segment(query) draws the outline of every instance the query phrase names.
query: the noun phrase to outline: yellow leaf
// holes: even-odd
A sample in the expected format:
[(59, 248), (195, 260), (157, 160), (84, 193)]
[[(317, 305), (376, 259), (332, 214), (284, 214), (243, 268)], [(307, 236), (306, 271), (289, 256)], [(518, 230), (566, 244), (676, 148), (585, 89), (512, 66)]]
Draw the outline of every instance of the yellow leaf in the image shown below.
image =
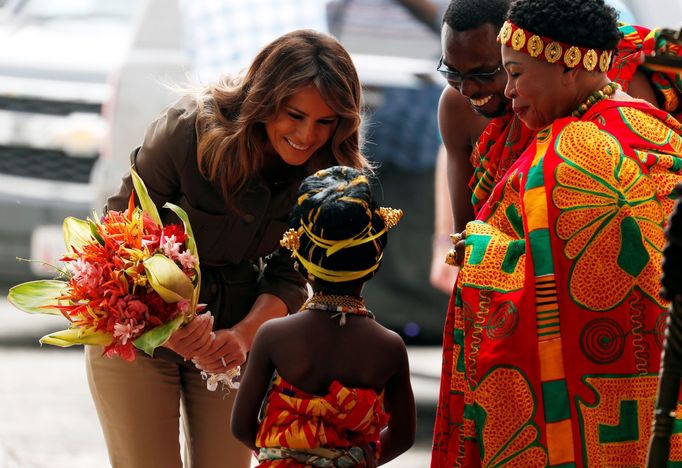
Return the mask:
[(75, 344), (92, 345), (106, 346), (112, 342), (113, 338), (111, 334), (74, 328), (70, 328), (49, 334), (40, 339), (40, 343), (53, 345), (61, 347), (69, 347)]
[(161, 254), (157, 254), (143, 262), (149, 283), (156, 292), (168, 303), (174, 303), (184, 299), (191, 302), (193, 298), (194, 288), (191, 281), (183, 271), (176, 265), (174, 261)]
[[(62, 315), (58, 308), (51, 306), (59, 306), (61, 302), (56, 299), (61, 296), (66, 292), (68, 285), (66, 282), (57, 280), (37, 280), (29, 282), (22, 283), (11, 288), (8, 293), (7, 300), (17, 308), (25, 312), (30, 313), (57, 315)], [(61, 305), (66, 304), (64, 301)]]
[(65, 244), (68, 251), (72, 253), (72, 247), (81, 251), (83, 246), (93, 243), (94, 239), (92, 235), (90, 225), (87, 221), (72, 217), (67, 217), (63, 223), (63, 231)]
[(150, 197), (143, 181), (134, 169), (132, 167), (130, 173), (132, 177), (134, 188), (141, 206), (142, 210), (149, 214), (152, 219), (157, 225), (162, 226), (162, 223), (156, 206)]

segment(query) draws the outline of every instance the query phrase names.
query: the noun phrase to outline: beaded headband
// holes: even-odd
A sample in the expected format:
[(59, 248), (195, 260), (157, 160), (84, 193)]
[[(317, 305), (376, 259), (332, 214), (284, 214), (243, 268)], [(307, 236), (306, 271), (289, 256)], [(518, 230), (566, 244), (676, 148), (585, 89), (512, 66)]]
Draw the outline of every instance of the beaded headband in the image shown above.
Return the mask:
[(337, 271), (324, 268), (301, 256), (298, 250), (300, 246), (300, 235), (305, 234), (315, 246), (325, 249), (325, 255), (329, 256), (342, 249), (357, 246), (377, 239), (396, 225), (403, 215), (403, 210), (381, 207), (374, 212), (384, 221), (384, 228), (377, 232), (372, 232), (371, 223), (361, 232), (351, 238), (339, 240), (328, 240), (314, 234), (310, 228), (304, 223), (297, 229), (292, 228), (285, 232), (279, 244), (292, 251), (292, 257), (296, 258), (312, 276), (331, 282), (341, 282), (352, 281), (363, 277), (377, 269), (383, 256), (383, 252), (377, 256), (375, 264), (368, 269), (357, 271)]
[(545, 36), (541, 36), (525, 30), (506, 20), (496, 40), (503, 45), (528, 54), (533, 57), (552, 63), (559, 63), (570, 68), (579, 67), (592, 72), (596, 67), (600, 71), (606, 73), (611, 67), (613, 51), (580, 47), (554, 40)]

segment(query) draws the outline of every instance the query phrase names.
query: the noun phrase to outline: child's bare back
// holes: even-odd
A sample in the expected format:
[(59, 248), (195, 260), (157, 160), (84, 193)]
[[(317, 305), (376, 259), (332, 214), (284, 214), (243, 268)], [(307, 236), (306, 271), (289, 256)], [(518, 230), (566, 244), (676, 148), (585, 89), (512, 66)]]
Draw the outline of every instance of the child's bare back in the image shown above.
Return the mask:
[(263, 330), (274, 365), (278, 373), (291, 384), (307, 392), (319, 395), (325, 395), (332, 381), (337, 380), (346, 387), (372, 388), (379, 392), (383, 390), (390, 378), (396, 374), (405, 363), (406, 355), (404, 343), (398, 334), (387, 329), (371, 318), (367, 317), (347, 315), (345, 326), (339, 326), (340, 317), (332, 317), (332, 312), (316, 310), (304, 310), (289, 317), (269, 321)]

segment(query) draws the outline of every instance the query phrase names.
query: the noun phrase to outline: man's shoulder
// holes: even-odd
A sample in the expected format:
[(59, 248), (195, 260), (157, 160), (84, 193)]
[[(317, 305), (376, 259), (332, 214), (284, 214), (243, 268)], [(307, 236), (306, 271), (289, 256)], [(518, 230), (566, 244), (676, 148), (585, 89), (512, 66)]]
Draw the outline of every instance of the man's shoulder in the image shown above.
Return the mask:
[(440, 111), (446, 113), (454, 118), (477, 115), (470, 103), (469, 99), (454, 88), (448, 85), (442, 92), (439, 104)]
[(449, 85), (443, 92), (439, 104), (439, 126), (444, 140), (447, 145), (448, 135), (462, 143), (466, 143), (467, 146), (472, 146), (487, 125), (489, 120), (476, 112), (473, 108), (468, 98), (460, 93)]

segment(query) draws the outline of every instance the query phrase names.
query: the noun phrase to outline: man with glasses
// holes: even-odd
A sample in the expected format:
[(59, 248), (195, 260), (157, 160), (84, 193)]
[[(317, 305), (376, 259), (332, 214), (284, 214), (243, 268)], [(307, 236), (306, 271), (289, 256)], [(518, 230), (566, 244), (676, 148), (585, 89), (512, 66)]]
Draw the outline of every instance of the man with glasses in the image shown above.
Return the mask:
[(490, 72), (479, 72), (467, 74), (463, 74), (455, 70), (453, 70), (443, 63), (444, 58), (442, 54), (437, 67), (437, 70), (451, 85), (459, 89), (465, 79), (472, 79), (477, 81), (480, 83), (491, 83), (502, 70), (502, 65), (500, 65), (494, 70)]
[[(505, 96), (506, 74), (502, 68), (500, 47), (495, 40), (504, 20), (511, 0), (452, 0), (444, 15), (441, 33), (442, 54), (437, 69), (449, 83), (441, 95), (438, 111), (439, 128), (444, 144), (438, 157), (435, 186), (436, 213), (431, 274), (431, 283), (447, 293), (451, 292), (457, 271), (443, 262), (445, 254), (452, 246), (449, 236), (454, 226), (454, 233), (463, 231), (467, 222), (473, 220), (472, 192), (469, 183), (474, 172), (476, 153), (472, 154), (483, 131), (494, 117), (504, 119), (495, 125), (495, 134), (490, 136), (499, 140), (511, 129), (513, 113), (509, 110), (509, 102)], [(509, 154), (506, 159), (511, 159), (513, 155)]]

